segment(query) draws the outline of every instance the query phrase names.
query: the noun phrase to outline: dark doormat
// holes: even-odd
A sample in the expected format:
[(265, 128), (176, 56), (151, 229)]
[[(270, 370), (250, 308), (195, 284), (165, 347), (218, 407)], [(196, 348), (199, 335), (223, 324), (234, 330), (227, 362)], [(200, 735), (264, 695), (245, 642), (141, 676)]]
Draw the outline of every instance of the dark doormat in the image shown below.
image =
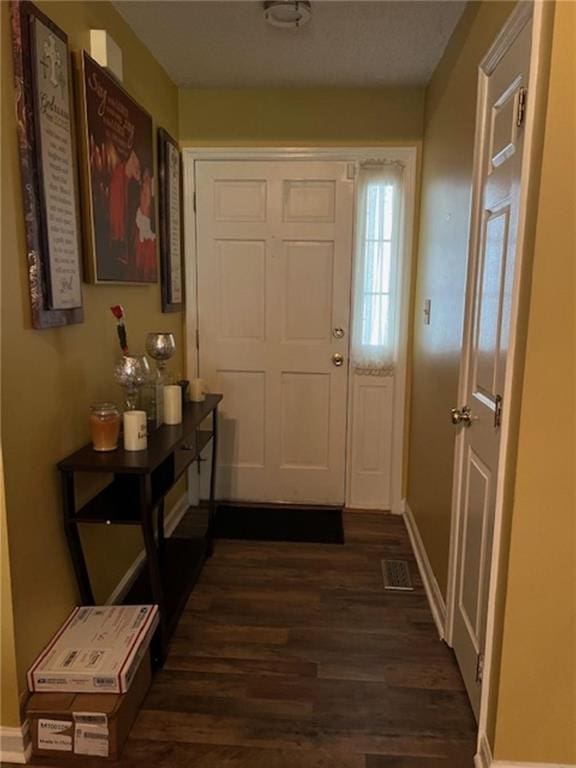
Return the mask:
[(338, 507), (266, 505), (256, 505), (227, 503), (218, 505), (215, 523), (215, 537), (225, 539), (257, 540), (336, 544), (344, 544), (344, 535), (342, 517), (342, 508)]

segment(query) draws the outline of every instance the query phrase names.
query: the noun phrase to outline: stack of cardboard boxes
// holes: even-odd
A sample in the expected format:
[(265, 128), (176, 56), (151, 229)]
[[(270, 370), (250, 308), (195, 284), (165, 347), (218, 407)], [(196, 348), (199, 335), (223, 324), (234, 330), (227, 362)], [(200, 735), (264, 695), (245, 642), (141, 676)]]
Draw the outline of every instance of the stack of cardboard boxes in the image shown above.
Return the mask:
[(33, 755), (40, 757), (67, 757), (79, 760), (83, 755), (117, 760), (151, 682), (151, 667), (149, 646), (159, 621), (158, 606), (100, 606), (76, 608), (27, 673), (31, 694), (26, 710), (31, 734)]

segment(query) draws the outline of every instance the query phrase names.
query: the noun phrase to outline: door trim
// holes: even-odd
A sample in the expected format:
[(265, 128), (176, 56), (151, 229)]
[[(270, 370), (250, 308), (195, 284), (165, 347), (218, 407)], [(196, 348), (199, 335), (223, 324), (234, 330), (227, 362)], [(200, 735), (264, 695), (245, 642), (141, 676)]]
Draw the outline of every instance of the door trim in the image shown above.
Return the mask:
[[(489, 741), (489, 720), (492, 710), (502, 629), (499, 625), (502, 594), (505, 584), (508, 551), (506, 547), (510, 523), (509, 517), (515, 473), (515, 461), (529, 302), (530, 282), (545, 116), (554, 4), (539, 0), (521, 0), (514, 10), (479, 66), (470, 232), (468, 254), (471, 259), (477, 251), (481, 220), (481, 169), (487, 137), (485, 129), (488, 78), (526, 24), (531, 24), (532, 34), (529, 73), (529, 84), (522, 163), (516, 259), (513, 286), (508, 354), (503, 396), (504, 404), (499, 451), (499, 469), (497, 481), (492, 554), (490, 568), (484, 671), (478, 728), (477, 762)], [(456, 437), (455, 444), (445, 640), (452, 645), (457, 594), (458, 545), (461, 521), (460, 469), (463, 462), (464, 436), (461, 431)], [(457, 405), (462, 405), (467, 389), (467, 373), (470, 350), (468, 342), (473, 320), (472, 316), (475, 261), (468, 264), (465, 312)]]
[[(406, 399), (409, 323), (411, 303), (412, 268), (414, 261), (414, 235), (418, 150), (416, 146), (400, 146), (382, 145), (350, 148), (294, 147), (287, 146), (273, 147), (186, 147), (182, 148), (184, 193), (183, 208), (185, 247), (185, 285), (187, 299), (185, 309), (186, 353), (187, 378), (196, 378), (198, 369), (198, 357), (195, 340), (198, 328), (197, 259), (197, 231), (196, 216), (192, 207), (195, 191), (195, 162), (202, 160), (293, 160), (358, 162), (375, 158), (402, 160), (405, 167), (405, 213), (402, 235), (407, 256), (400, 282), (401, 287), (398, 347), (398, 362), (395, 376), (394, 390), (391, 485), (392, 513), (402, 514), (404, 505), (404, 453), (406, 433)], [(348, 470), (350, 463), (350, 442), (347, 434), (346, 445), (345, 495), (347, 500), (349, 487)], [(197, 485), (193, 480), (195, 473), (190, 473), (189, 481)], [(189, 304), (192, 296), (195, 302), (193, 307)], [(348, 404), (348, 422), (350, 414), (350, 404)]]

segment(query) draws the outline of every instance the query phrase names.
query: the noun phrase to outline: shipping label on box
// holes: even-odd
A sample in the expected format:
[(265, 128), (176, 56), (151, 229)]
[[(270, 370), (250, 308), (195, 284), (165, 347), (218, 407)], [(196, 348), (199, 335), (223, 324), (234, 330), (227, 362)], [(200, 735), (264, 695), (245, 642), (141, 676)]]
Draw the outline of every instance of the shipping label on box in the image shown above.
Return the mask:
[(73, 719), (76, 724), (93, 725), (108, 727), (108, 718), (107, 714), (98, 712), (73, 712)]
[(72, 740), (71, 723), (66, 720), (62, 720), (42, 718), (38, 720), (38, 748), (44, 750), (67, 751), (71, 752), (73, 747)]
[(87, 725), (76, 723), (74, 727), (74, 753), (79, 754), (103, 757), (108, 757), (109, 753), (109, 733), (107, 725)]

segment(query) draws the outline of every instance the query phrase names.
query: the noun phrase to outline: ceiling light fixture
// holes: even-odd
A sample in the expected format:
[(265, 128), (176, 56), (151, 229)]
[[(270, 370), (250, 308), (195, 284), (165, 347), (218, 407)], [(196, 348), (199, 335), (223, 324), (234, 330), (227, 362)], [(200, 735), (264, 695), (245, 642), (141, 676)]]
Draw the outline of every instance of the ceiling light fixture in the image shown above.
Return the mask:
[(264, 17), (267, 23), (277, 28), (295, 29), (301, 27), (310, 20), (312, 11), (311, 7), (311, 3), (306, 0), (267, 0), (264, 3)]

